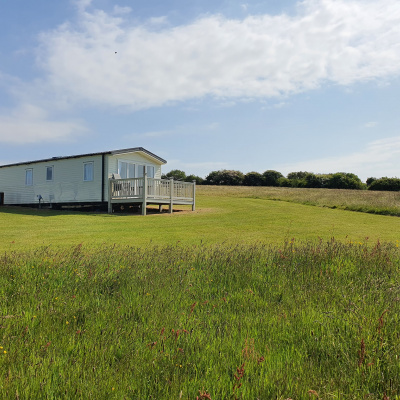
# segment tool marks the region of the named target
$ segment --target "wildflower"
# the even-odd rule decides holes
[[[68,320],[67,322],[66,320],[66,324],[69,324]]]
[[[2,353],[6,354],[8,352],[4,350],[4,352]]]

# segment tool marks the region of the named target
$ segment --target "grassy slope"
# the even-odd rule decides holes
[[[13,209],[5,208],[0,210],[0,251],[19,250],[44,245],[67,246],[81,244],[94,246],[104,244],[115,244],[145,246],[151,244],[173,244],[179,241],[186,244],[231,242],[251,243],[262,241],[281,243],[286,238],[306,239],[329,238],[333,236],[339,240],[364,241],[367,236],[373,243],[377,240],[394,241],[399,239],[399,220],[395,217],[383,216],[317,207],[282,201],[272,201],[258,189],[244,188],[230,188],[198,187],[197,208],[196,213],[188,212],[147,216],[116,214],[112,215],[58,212],[46,210]],[[256,193],[257,198],[251,198]]]

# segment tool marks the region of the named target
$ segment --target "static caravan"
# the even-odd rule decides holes
[[[63,157],[55,157],[41,160],[24,162],[0,166],[0,205],[22,205],[31,206],[44,204],[56,208],[74,205],[92,205],[107,206],[112,213],[112,205],[117,203],[126,204],[132,204],[139,203],[145,215],[146,204],[170,204],[171,213],[173,204],[192,204],[194,210],[194,186],[191,182],[193,195],[179,203],[177,196],[179,189],[172,181],[161,179],[161,167],[166,161],[145,149],[141,147],[133,148]],[[188,187],[184,185],[185,193],[189,193]]]

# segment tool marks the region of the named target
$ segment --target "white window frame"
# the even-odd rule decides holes
[[[85,182],[89,182],[94,180],[94,162],[92,161],[88,162],[84,162],[83,165],[83,181]]]
[[[49,182],[53,182],[54,180],[54,166],[46,166],[46,181]],[[48,171],[51,170],[51,179],[48,179]]]
[[[154,178],[155,176],[155,166],[153,165],[146,165],[146,169],[147,175],[149,178]],[[149,170],[152,169],[152,174],[149,173]]]
[[[121,179],[134,178],[136,177],[137,172],[136,163],[128,160],[119,159],[118,162],[118,173],[121,177]],[[123,176],[122,172],[121,174],[122,168],[122,163],[126,164],[126,172],[127,176]],[[129,176],[132,175],[133,173],[133,176]]]
[[[33,168],[29,168],[25,170],[25,185],[28,186],[33,186]]]
[[[118,159],[118,174],[120,175],[121,179],[132,178],[143,178],[143,173],[145,168],[148,177],[153,178],[155,177],[156,171],[156,166],[152,164],[143,163],[139,162],[131,161],[133,160]],[[125,168],[124,169],[126,168],[127,175],[126,177],[121,173],[122,171],[122,163],[123,163],[127,164]],[[134,167],[133,168],[134,173],[132,174],[135,176],[130,176],[130,167]],[[149,168],[153,170],[153,176],[150,176],[149,172]]]

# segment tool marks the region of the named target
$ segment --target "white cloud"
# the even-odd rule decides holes
[[[121,7],[117,5],[115,5],[113,9],[113,13],[116,14],[128,14],[133,10],[129,7]]]
[[[39,107],[28,104],[24,104],[19,108],[11,111],[3,110],[0,114],[0,143],[17,144],[28,144],[38,142],[56,142],[63,141],[86,130],[82,123],[75,121],[58,121],[50,120],[47,112]]]
[[[371,121],[364,124],[365,129],[366,128],[373,128],[377,126],[378,124],[379,123],[375,121]]]
[[[128,13],[120,13],[118,18],[100,10],[87,11],[90,0],[79,0],[80,25],[64,24],[56,30],[42,34],[38,61],[47,73],[46,84],[54,90],[82,104],[97,104],[134,109],[148,108],[210,95],[224,100],[274,97],[315,89],[327,82],[342,85],[371,80],[387,79],[400,74],[400,9],[398,0],[306,0],[299,4],[299,13],[294,16],[283,14],[275,16],[266,15],[248,16],[241,20],[230,20],[218,15],[205,16],[186,25],[154,30],[154,19],[140,25],[130,22]]]
[[[307,171],[316,173],[349,172],[357,174],[361,179],[366,180],[366,178],[371,176],[378,177],[386,176],[393,177],[400,177],[400,172],[398,160],[400,156],[400,136],[373,141],[367,144],[364,148],[359,151],[345,156],[331,157],[300,162],[288,165],[282,165],[277,168],[285,174],[295,171]]]

